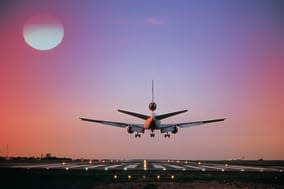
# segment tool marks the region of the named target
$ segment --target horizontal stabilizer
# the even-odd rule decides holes
[[[145,120],[149,118],[149,116],[137,113],[123,110],[118,109],[118,113],[119,112],[130,115],[136,117],[141,118],[139,119],[144,119]]]
[[[187,110],[183,110],[181,111],[173,112],[169,113],[156,116],[156,119],[161,120],[169,117],[174,116],[178,114],[179,114],[189,111]]]

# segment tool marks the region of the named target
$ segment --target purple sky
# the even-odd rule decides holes
[[[284,133],[284,54],[284,3],[280,1],[145,1],[44,1],[27,0],[27,1],[5,0],[0,2],[0,104],[0,154],[5,156],[5,148],[8,143],[11,155],[37,155],[48,152],[61,156],[103,158],[155,158],[196,159],[229,159],[244,156],[248,159],[283,159]],[[157,113],[164,113],[184,109],[189,109],[188,113],[164,120],[166,123],[227,117],[225,122],[180,130],[168,140],[157,132],[153,140],[147,131],[139,140],[122,129],[82,122],[78,118],[79,116],[124,122],[142,123],[141,120],[117,113],[118,108],[149,114],[147,106],[151,99],[151,79],[155,79],[155,100],[158,106]],[[46,13],[59,18],[64,27],[64,38],[62,43],[52,50],[43,52],[30,48],[22,38],[23,25],[30,17],[41,13]]]

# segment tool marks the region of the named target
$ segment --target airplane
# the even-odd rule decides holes
[[[187,122],[176,123],[166,124],[162,124],[161,121],[162,120],[172,116],[187,112],[189,110],[184,110],[172,112],[160,115],[157,115],[157,114],[153,112],[157,109],[157,105],[154,101],[154,82],[152,79],[152,100],[149,104],[148,107],[151,112],[150,115],[147,115],[129,111],[118,109],[118,112],[130,115],[141,119],[144,120],[144,124],[138,124],[118,122],[109,121],[84,118],[80,117],[81,121],[93,122],[107,125],[116,127],[125,128],[129,134],[131,134],[135,133],[135,138],[139,137],[140,139],[142,133],[146,132],[144,131],[147,130],[151,130],[150,137],[155,137],[154,131],[159,129],[162,134],[165,133],[164,136],[166,138],[170,138],[170,133],[175,134],[177,133],[179,129],[184,128],[195,126],[199,126],[204,124],[218,122],[226,120],[224,119],[226,118],[219,119],[215,119],[199,121]]]

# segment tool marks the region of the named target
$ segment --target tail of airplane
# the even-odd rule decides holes
[[[161,120],[169,117],[174,116],[181,113],[187,112],[189,110],[183,110],[181,111],[173,112],[157,116],[156,115],[156,119]],[[154,80],[152,80],[152,101],[149,105],[149,109],[152,111],[155,111],[157,107],[156,103],[154,101]]]
[[[152,79],[152,102],[154,102],[154,81]]]
[[[133,116],[144,120],[148,119],[149,117],[150,116],[134,112],[127,111],[119,109],[118,110],[119,112]],[[189,111],[187,110],[184,110],[180,111],[172,112],[156,116],[156,119],[160,120],[173,116]],[[155,102],[154,101],[154,82],[152,79],[152,102],[149,103],[149,110],[153,112],[154,111],[156,110],[157,106]]]
[[[148,108],[149,106],[149,110],[153,112],[154,111],[156,110],[157,106],[157,105],[154,101],[154,82],[152,79],[152,102],[150,102]]]

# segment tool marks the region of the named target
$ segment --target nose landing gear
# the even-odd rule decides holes
[[[155,135],[154,132],[153,134],[152,132],[150,135],[151,139],[153,137],[154,139]]]
[[[170,134],[167,132],[164,136],[166,139],[167,137],[170,138]]]
[[[141,138],[141,134],[137,133],[135,133],[135,138],[139,137],[140,138]]]

